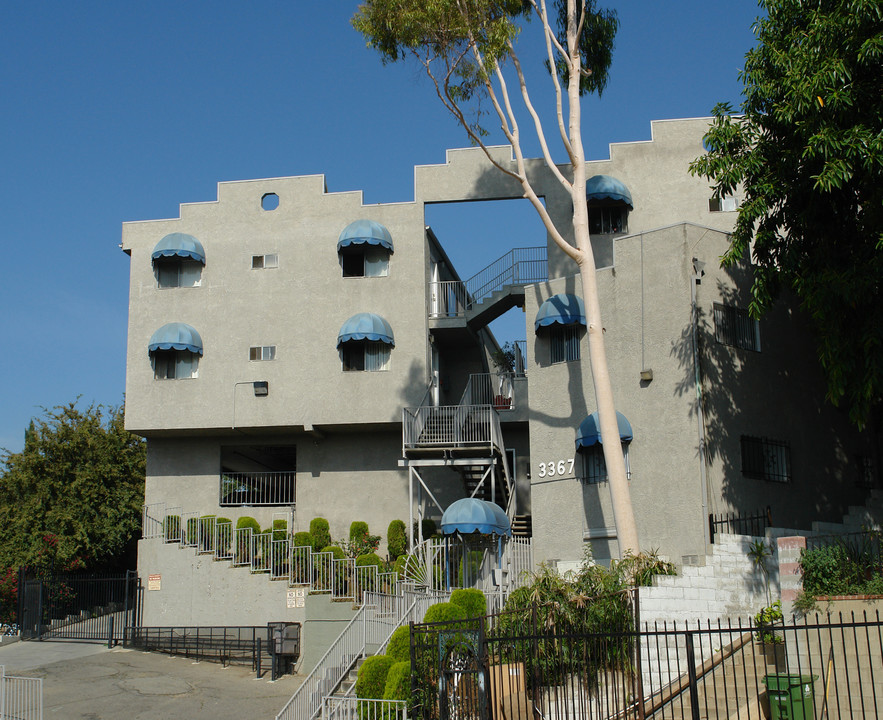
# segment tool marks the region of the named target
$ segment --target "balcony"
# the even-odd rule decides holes
[[[220,478],[220,493],[219,502],[220,506],[295,506],[296,492],[296,471],[277,471],[275,472],[222,472]]]

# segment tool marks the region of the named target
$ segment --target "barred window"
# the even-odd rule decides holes
[[[761,347],[758,321],[750,317],[747,310],[714,302],[714,314],[715,340],[719,343],[757,352],[761,352]]]
[[[582,478],[585,483],[590,484],[595,484],[607,481],[608,477],[603,451],[603,446],[599,443],[587,448],[581,448],[578,452],[582,456],[583,464],[583,473]],[[627,477],[630,479],[629,451],[629,445],[623,442],[622,447]]]
[[[856,480],[856,484],[860,487],[867,488],[873,488],[876,486],[875,479],[875,472],[873,460],[870,456],[859,455],[855,457],[858,471]]]
[[[559,363],[580,360],[580,345],[579,343],[581,334],[579,325],[555,325],[550,329],[551,363]]]
[[[790,447],[787,442],[774,439],[742,436],[741,441],[742,472],[745,477],[780,482],[791,482]]]

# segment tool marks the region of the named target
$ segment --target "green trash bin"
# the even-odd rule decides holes
[[[762,678],[768,692],[772,720],[814,720],[815,716],[813,689],[813,684],[817,676],[811,675],[781,674],[770,674]]]

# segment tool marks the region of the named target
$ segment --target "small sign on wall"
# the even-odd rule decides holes
[[[287,596],[286,600],[287,608],[303,608],[305,605],[305,590],[302,588],[287,591]]]
[[[161,574],[150,574],[148,577],[148,591],[157,591],[161,590]]]

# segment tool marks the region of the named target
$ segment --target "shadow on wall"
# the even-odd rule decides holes
[[[824,387],[807,324],[786,296],[781,298],[771,312],[760,320],[754,334],[754,321],[741,317],[735,321],[735,312],[749,307],[752,275],[750,266],[742,264],[721,270],[729,281],[704,279],[705,286],[716,283],[715,309],[701,285],[698,289],[697,338],[706,440],[706,463],[717,471],[708,475],[711,484],[719,477],[720,489],[709,488],[712,512],[753,513],[759,508],[771,506],[775,526],[808,527],[813,519],[838,519],[845,509],[844,483],[831,482],[837,474],[848,478],[850,456],[843,446],[842,433],[849,428],[824,399]],[[674,392],[679,396],[696,396],[692,326],[687,326],[669,351],[684,373]],[[697,406],[693,403],[690,410],[691,419],[697,420]],[[747,348],[757,340],[759,351]],[[717,496],[724,504],[715,508]]]

